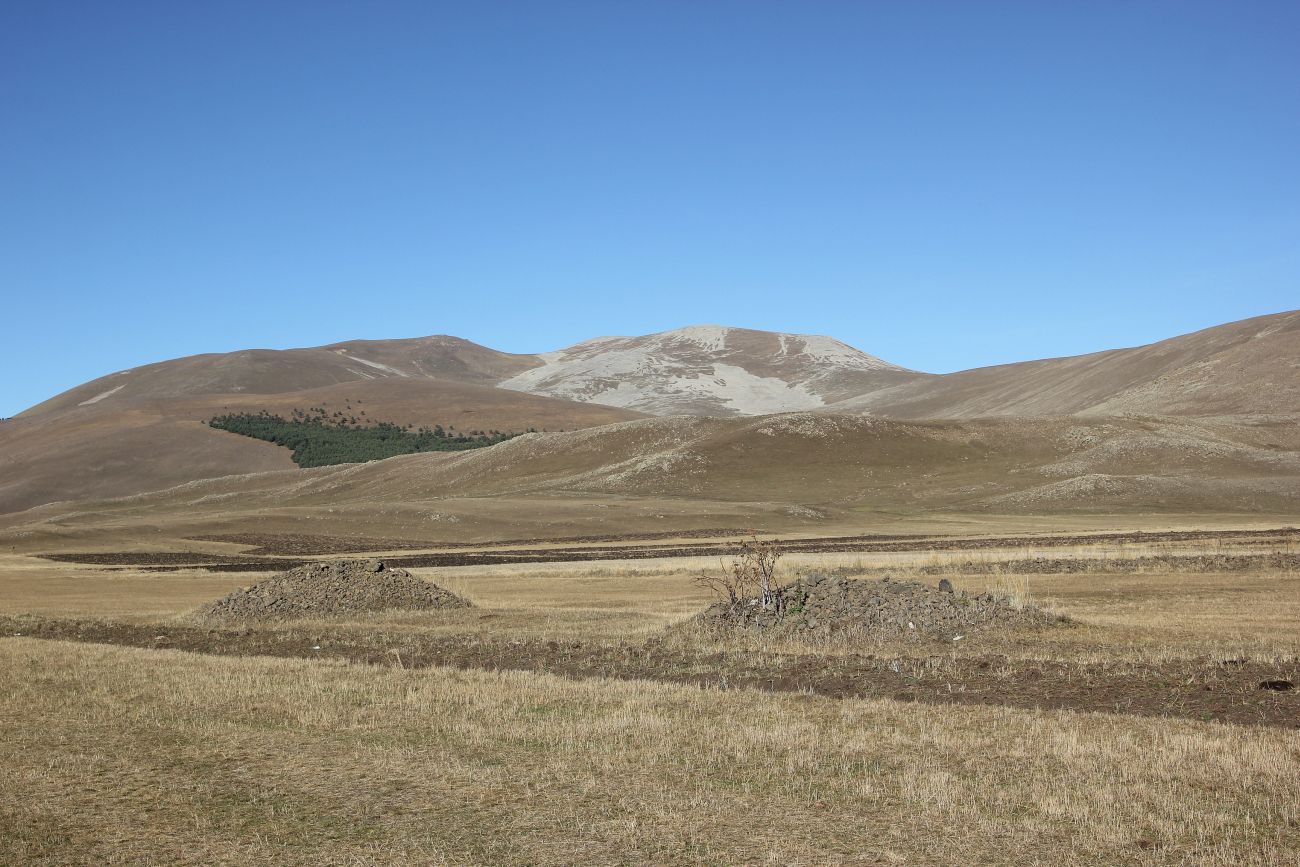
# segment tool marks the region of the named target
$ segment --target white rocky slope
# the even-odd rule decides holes
[[[711,325],[701,325],[637,337],[601,337],[538,356],[544,363],[498,383],[503,388],[630,409],[656,415],[753,415],[812,409],[854,394],[926,376],[881,360],[830,337],[775,333]]]

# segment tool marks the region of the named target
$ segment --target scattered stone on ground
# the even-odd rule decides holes
[[[826,636],[841,635],[913,640],[960,640],[973,633],[993,627],[1044,626],[1066,622],[1064,618],[1027,603],[991,593],[971,594],[925,584],[891,579],[863,580],[812,575],[779,590],[766,608],[758,598],[716,602],[693,620],[712,629],[744,629],[784,635]]]
[[[196,613],[201,618],[231,620],[274,620],[331,616],[353,613],[392,610],[422,610],[463,608],[472,605],[468,601],[432,583],[421,579],[404,570],[389,568],[380,559],[365,560],[342,560],[307,564],[289,570],[245,589],[238,590],[199,609]]]

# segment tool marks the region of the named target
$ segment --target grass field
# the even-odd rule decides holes
[[[202,653],[14,636],[15,623],[128,623],[137,635],[180,635],[191,609],[259,576],[119,571],[11,556],[0,559],[0,615],[8,616],[0,656],[0,864],[320,863],[335,864],[1300,864],[1300,695],[1256,690],[1260,671],[1293,678],[1300,664],[1300,576],[1292,570],[1001,574],[997,564],[1039,555],[1079,559],[1261,548],[1197,544],[1040,551],[1029,545],[972,555],[968,550],[910,555],[791,555],[787,570],[878,570],[933,581],[937,565],[962,589],[1018,592],[1073,619],[1070,629],[991,636],[959,648],[660,638],[709,601],[691,576],[717,560],[650,560],[455,568],[420,573],[476,602],[476,609],[217,631]],[[1183,698],[1116,713],[1089,710],[1089,691],[1071,688],[1060,703],[1044,678],[1080,679],[1112,699],[1127,689]],[[1180,703],[1204,687],[1223,702],[1258,709],[1239,723],[1206,722]],[[906,701],[871,687],[875,664],[901,665],[913,693]],[[335,638],[399,651],[379,665],[349,661]],[[816,673],[859,672],[862,688],[829,690]],[[942,686],[988,690],[974,703],[943,703]],[[709,667],[754,674],[742,688],[700,675]],[[275,640],[275,656],[217,655]],[[763,671],[796,671],[812,685],[764,680]],[[481,645],[493,655],[454,657],[454,651]],[[420,663],[418,646],[442,648]]]

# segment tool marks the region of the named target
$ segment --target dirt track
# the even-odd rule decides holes
[[[1268,538],[1279,537],[1300,538],[1300,528],[1284,527],[1275,529],[1253,530],[1136,531],[1084,534],[1055,534],[990,537],[951,537],[911,534],[865,534],[779,541],[782,546],[815,546],[809,550],[827,551],[843,549],[873,551],[958,550],[1030,545],[1050,547],[1105,543],[1139,543]],[[584,547],[600,543],[627,542],[649,542],[670,539],[742,538],[750,534],[749,530],[717,528],[695,531],[518,539],[484,542],[455,543],[310,535],[240,534],[194,537],[200,541],[215,541],[258,546],[242,553],[249,555],[293,555],[345,553],[396,550],[510,549],[522,546],[555,545],[584,545],[579,550],[605,551],[640,550],[636,548],[607,549]],[[707,547],[711,550],[729,550],[730,543],[714,543]],[[647,547],[668,549],[702,547],[667,544]],[[769,537],[774,534],[759,531],[760,536]]]
[[[0,617],[0,634],[228,655],[347,659],[355,662],[411,668],[445,666],[466,669],[542,671],[563,676],[656,680],[713,687],[811,693],[837,698],[883,698],[939,704],[973,704],[1118,713],[1300,729],[1300,690],[1279,691],[1260,687],[1262,683],[1281,680],[1300,684],[1300,666],[1280,666],[1235,660],[1207,660],[1157,664],[1122,663],[1090,664],[1013,660],[998,656],[952,658],[947,656],[913,657],[858,655],[839,657],[748,652],[689,652],[658,643],[610,645],[572,641],[488,641],[472,636],[438,637],[424,636],[385,640],[353,630],[325,627],[312,631],[207,628],[190,626]]]
[[[359,539],[339,538],[333,551],[326,543],[327,536],[258,536],[204,537],[260,545],[254,551],[229,555],[188,552],[53,553],[39,556],[55,561],[94,565],[136,566],[162,571],[196,567],[216,572],[275,571],[294,567],[308,561],[277,556],[310,553],[354,553],[391,550],[409,550],[417,546],[446,550],[384,558],[393,567],[416,568],[527,563],[581,562],[676,557],[727,557],[737,550],[734,542],[683,543],[502,548],[508,544],[552,544],[569,540],[529,540],[500,544],[488,550],[469,550],[469,546],[408,542],[396,545],[394,540],[374,540],[369,548],[359,547]],[[783,553],[886,553],[927,551],[986,550],[1013,547],[1061,547],[1103,544],[1143,544],[1218,540],[1246,544],[1255,540],[1300,539],[1300,529],[1290,527],[1267,530],[1248,530],[1106,533],[1102,534],[952,538],[871,535],[779,540],[773,542]],[[629,535],[618,537],[580,537],[584,541],[640,541],[645,536]],[[697,531],[714,537],[723,531]],[[1087,571],[1086,567],[1056,571]],[[691,535],[675,533],[674,538]]]
[[[209,535],[191,537],[196,541],[210,541],[257,546],[244,553],[254,555],[320,555],[361,553],[381,551],[480,548],[494,548],[507,546],[648,541],[671,539],[694,539],[744,536],[748,531],[742,528],[714,528],[663,533],[614,534],[542,538],[525,538],[486,542],[441,542],[359,537],[340,537],[306,534],[267,534],[245,533]]]

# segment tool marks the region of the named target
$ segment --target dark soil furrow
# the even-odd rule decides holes
[[[1022,574],[1116,572],[1155,569],[1209,572],[1300,568],[1300,555],[1291,553],[1218,553],[1153,555],[1121,558],[1035,557],[988,563],[973,562],[920,567],[924,574],[1008,572]],[[668,557],[714,557],[735,555],[739,543],[712,543],[695,545],[660,545],[615,547],[547,548],[502,549],[479,551],[460,550],[388,557],[384,561],[397,568],[415,568],[650,559]],[[252,572],[292,568],[311,561],[273,556],[224,555],[189,552],[148,552],[82,553],[72,552],[37,555],[49,560],[90,565],[134,566],[154,571],[201,569],[213,572]],[[1024,539],[931,540],[925,543],[864,541],[860,539],[772,540],[771,545],[782,553],[882,553],[973,549],[1007,547],[1013,544],[1055,545],[1079,544],[1080,537],[1060,537],[1071,541],[1048,542]],[[1291,536],[1290,530],[1268,531],[1277,536]],[[1162,535],[1165,541],[1188,541]],[[1136,534],[1147,538],[1160,534]]]
[[[1300,690],[1280,688],[1276,684],[1300,682],[1300,664],[1273,665],[1239,660],[1198,660],[1155,664],[1120,662],[1079,664],[989,656],[802,655],[752,651],[685,650],[656,640],[641,644],[608,645],[575,641],[488,640],[475,636],[377,636],[335,627],[293,629],[218,629],[187,625],[45,619],[30,617],[0,617],[0,636],[17,636],[229,655],[343,659],[355,662],[413,668],[440,666],[468,669],[537,671],[575,678],[645,679],[713,687],[808,693],[837,698],[883,698],[939,704],[973,704],[1170,717],[1258,726],[1300,728]]]
[[[446,542],[282,534],[234,534],[199,536],[195,540],[237,543],[259,546],[243,553],[247,555],[305,555],[405,550],[505,549],[548,544],[581,545],[620,542],[651,542],[664,539],[692,539],[747,535],[749,531],[724,528],[658,533],[618,534],[501,540],[490,542]],[[812,545],[819,551],[849,546],[853,549],[894,551],[979,549],[1012,545],[1056,546],[1105,543],[1181,542],[1216,539],[1300,536],[1300,528],[1287,527],[1261,530],[1132,531],[1089,534],[1028,535],[987,538],[936,537],[932,534],[875,534],[790,540],[780,543],[787,546]],[[670,544],[652,547],[668,549],[684,546]],[[709,545],[710,553],[727,546]],[[587,548],[579,550],[606,550]]]
[[[523,538],[485,542],[443,542],[357,537],[339,537],[305,534],[272,534],[242,533],[205,535],[190,537],[195,541],[207,541],[258,546],[243,553],[254,555],[274,554],[313,555],[364,553],[379,551],[480,548],[550,544],[576,544],[679,539],[713,538],[745,535],[748,531],[736,528],[709,528],[705,529],[651,533],[590,535],[547,538]],[[880,536],[881,539],[901,539],[907,536]]]

